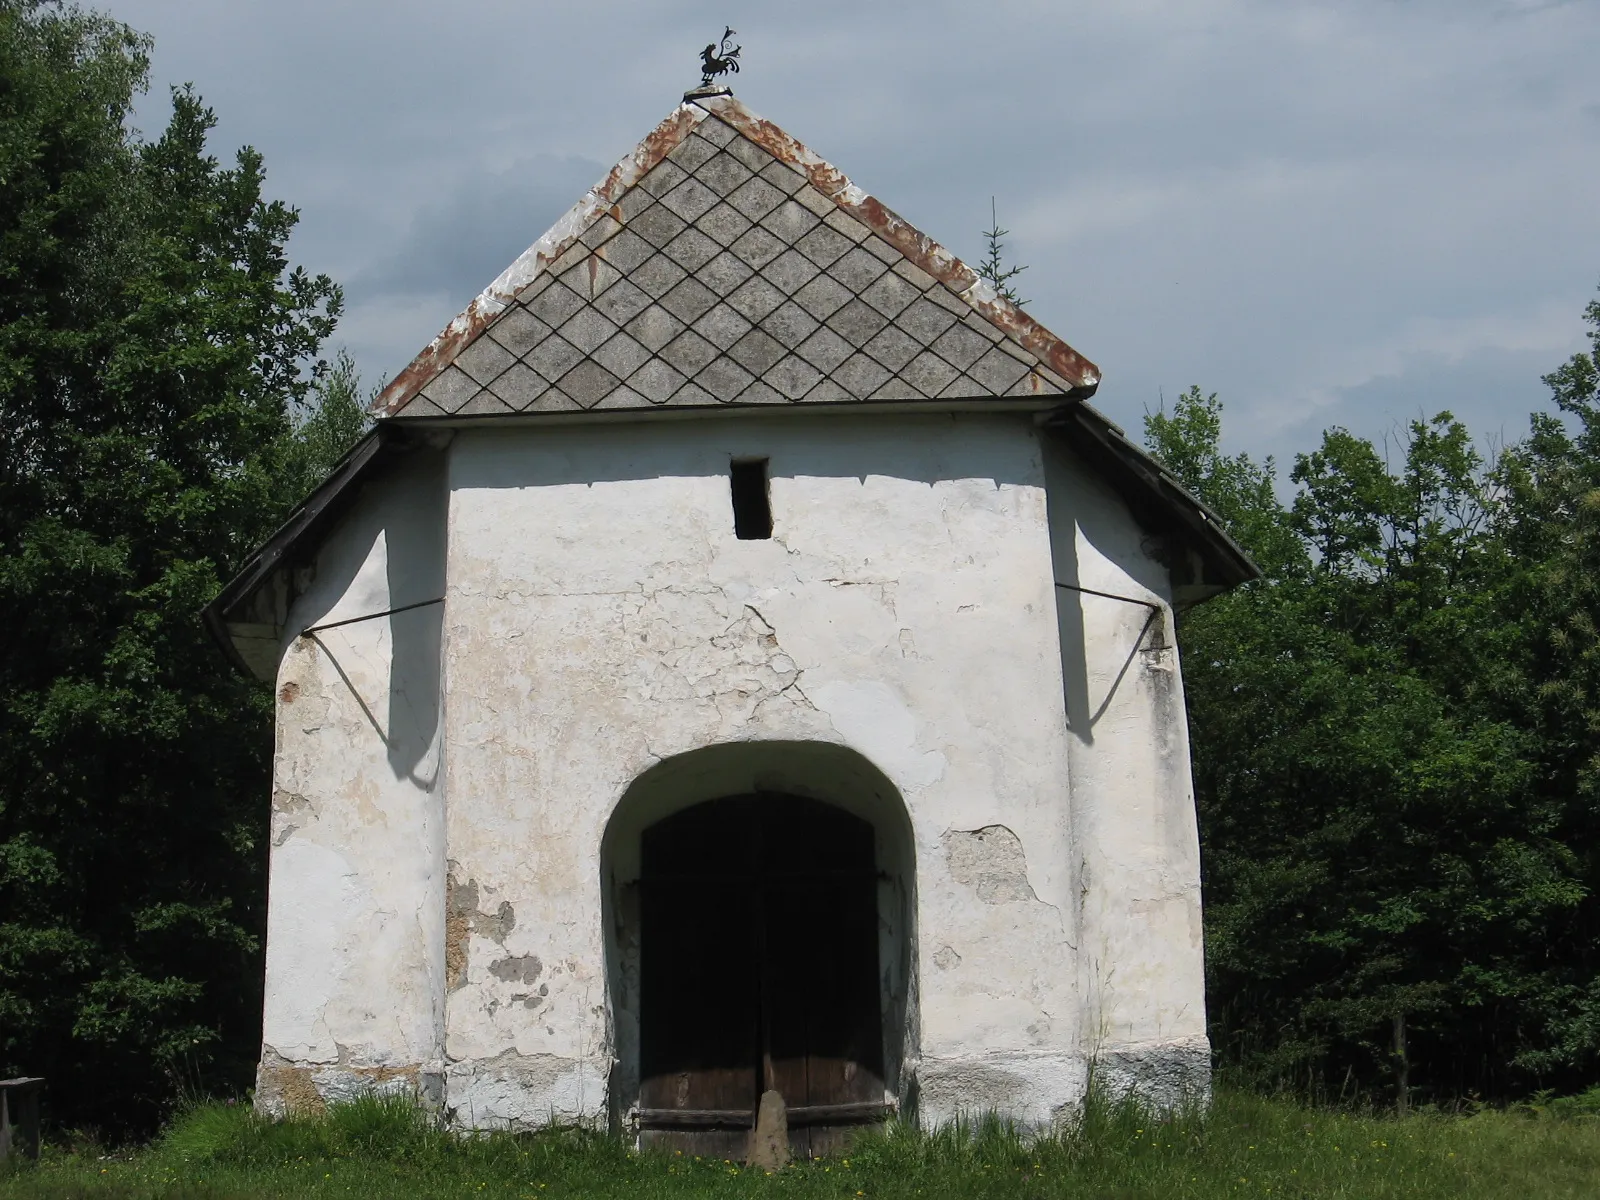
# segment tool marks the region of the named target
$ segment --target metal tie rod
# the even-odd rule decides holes
[[[308,637],[316,633],[348,625],[382,618],[432,605],[443,603],[445,597],[439,597],[389,609],[379,612],[308,627],[301,632],[300,637]]]

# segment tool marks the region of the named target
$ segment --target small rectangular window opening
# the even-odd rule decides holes
[[[771,539],[772,533],[772,519],[768,490],[768,459],[753,460],[733,460],[730,465],[730,480],[736,537],[741,540]]]

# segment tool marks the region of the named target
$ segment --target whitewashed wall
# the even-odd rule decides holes
[[[439,633],[442,610],[438,605],[299,638],[301,629],[442,596],[444,579],[445,462],[442,454],[419,452],[406,459],[403,472],[365,488],[353,511],[322,546],[305,590],[290,612],[278,681],[263,1052],[257,1103],[268,1112],[312,1107],[375,1084],[439,1093],[443,1014],[443,812],[440,792]]]
[[[1210,1057],[1205,1022],[1198,831],[1190,768],[1188,729],[1162,544],[1136,525],[1123,502],[1064,446],[1047,438],[1046,459],[1057,582],[1125,598],[1058,589],[1063,674],[1070,738],[1072,860],[1081,880],[1076,906],[1085,1052],[1112,1091],[1133,1087],[1164,1104],[1209,1093]]]
[[[840,742],[869,759],[905,798],[916,845],[921,1098],[931,1114],[991,1102],[1037,1114],[1074,1096],[1082,1075],[1071,946],[1065,731],[1041,452],[1028,418],[781,419],[460,433],[451,448],[450,586],[446,617],[449,850],[453,894],[473,896],[464,973],[448,999],[449,1102],[465,1120],[520,1123],[600,1112],[613,1049],[607,1018],[599,850],[608,817],[633,780],[661,760],[717,742],[757,739]],[[727,471],[732,457],[769,457],[774,538],[742,542],[734,538]]]
[[[445,594],[446,604],[287,643],[282,664],[262,1104],[275,1112],[387,1081],[437,1094],[461,1124],[484,1127],[602,1119],[630,1100],[634,1043],[614,902],[646,814],[748,788],[750,781],[832,799],[874,820],[893,881],[883,898],[887,1041],[905,1060],[890,1084],[930,1124],[984,1108],[1043,1124],[1081,1098],[1091,1057],[1158,1088],[1204,1082],[1197,873],[1181,692],[1171,651],[1138,649],[1145,610],[1061,592],[1055,580],[1161,599],[1166,581],[1125,511],[1021,415],[863,417],[770,413],[757,418],[460,430],[444,453],[447,476],[418,456],[364,498],[325,546],[291,629]],[[736,456],[770,459],[774,538],[740,542],[734,535],[727,467]],[[840,747],[833,760],[794,750],[806,744]],[[746,748],[706,759],[694,753],[719,745]],[[770,762],[748,747],[773,742]]]

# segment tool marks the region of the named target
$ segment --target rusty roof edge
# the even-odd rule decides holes
[[[624,192],[660,163],[707,115],[704,109],[686,100],[671,113],[583,197],[496,278],[375,397],[370,410],[377,417],[394,416],[514,301],[514,297],[572,245],[596,215],[616,204]]]
[[[688,101],[721,119],[780,160],[805,172],[813,186],[896,248],[916,266],[944,284],[1019,345],[1034,354],[1071,385],[1081,397],[1092,393],[1101,381],[1098,367],[1020,308],[1000,296],[963,261],[854,183],[842,172],[778,126],[751,111],[730,94],[694,98]]]

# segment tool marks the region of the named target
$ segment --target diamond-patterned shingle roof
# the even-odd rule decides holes
[[[969,268],[779,129],[719,90],[692,94],[641,145],[477,298],[374,402],[377,414],[409,418],[688,406],[1087,396],[1099,382],[1097,369],[1017,307],[1002,299]]]

